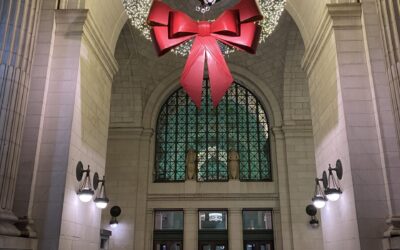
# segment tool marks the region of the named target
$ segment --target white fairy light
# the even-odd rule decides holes
[[[277,25],[280,17],[284,9],[285,4],[287,0],[258,0],[258,2],[261,12],[264,17],[265,18],[257,23],[262,27],[260,38],[260,43],[265,42],[268,36],[273,32]],[[147,23],[147,17],[151,6],[152,0],[123,0],[123,4],[130,20],[132,25],[140,31],[146,39],[151,40],[150,27]],[[185,56],[189,53],[192,45],[192,39],[175,48],[171,51],[178,55]],[[231,47],[221,43],[219,42],[222,52],[227,55],[237,50]]]

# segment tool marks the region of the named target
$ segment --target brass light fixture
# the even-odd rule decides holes
[[[83,166],[82,162],[79,161],[76,168],[76,177],[77,179],[80,183],[79,188],[77,192],[77,194],[79,198],[82,202],[88,202],[93,199],[92,198],[94,194],[94,190],[93,190],[90,178],[90,167],[88,164],[88,168],[85,170]]]
[[[95,203],[97,208],[103,209],[106,208],[109,202],[109,200],[106,195],[105,177],[104,175],[102,180],[99,179],[99,176],[96,172],[93,178],[93,186],[96,191],[100,183],[100,188],[96,197],[94,200]]]
[[[325,179],[326,181],[326,173],[324,170],[323,174],[323,178],[319,179],[320,178],[315,178],[315,189],[314,196],[312,199],[313,204],[316,208],[320,209],[324,207],[325,207],[327,199],[324,193],[320,184],[320,182],[324,182]]]
[[[325,194],[328,200],[331,201],[337,201],[340,197],[342,193],[342,191],[339,185],[339,181],[338,180],[341,180],[343,176],[343,170],[341,162],[339,158],[336,163],[336,167],[334,168],[333,169],[329,163],[329,170],[328,168],[329,176],[327,177],[327,181],[324,181]],[[335,177],[332,172],[336,172],[337,179]]]

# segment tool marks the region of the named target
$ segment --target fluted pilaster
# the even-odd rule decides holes
[[[377,1],[382,27],[381,26],[383,36],[386,64],[389,81],[390,90],[396,125],[398,141],[400,144],[400,37],[399,39],[400,27],[399,23],[400,15],[400,0],[381,0]],[[392,215],[387,221],[389,228],[384,234],[385,240],[383,241],[384,249],[395,249],[400,247],[400,217],[398,213],[399,208],[392,204]],[[392,171],[391,175],[395,175]],[[393,189],[397,191],[397,188]]]
[[[1,0],[0,5],[0,102],[1,107],[0,112],[0,235],[19,235],[20,233],[12,224],[17,220],[12,212],[19,157],[21,148],[22,132],[26,109],[29,86],[29,79],[35,38],[40,8],[41,0],[20,1],[10,0]]]
[[[198,236],[198,228],[193,225],[197,225],[198,215],[197,209],[193,208],[186,208],[184,211],[184,217],[184,242],[183,244],[185,249],[196,249],[198,240],[197,238]]]
[[[400,142],[400,40],[399,36],[400,30],[399,22],[398,21],[400,17],[400,0],[380,0],[377,1],[380,14],[384,42],[384,46],[386,57],[386,61],[387,71],[389,75],[389,79],[391,91],[393,107],[395,112],[394,113],[396,120],[396,126],[398,134],[399,140]]]

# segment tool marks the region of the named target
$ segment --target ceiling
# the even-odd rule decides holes
[[[200,6],[200,0],[183,0],[179,1],[173,0],[165,0],[163,1],[172,7],[172,8],[183,11],[194,19],[199,20],[211,20],[216,18],[225,10],[230,7],[233,7],[240,0],[221,0],[213,5],[211,6],[210,11],[207,12],[203,14],[201,12],[197,11],[196,10],[196,6]]]

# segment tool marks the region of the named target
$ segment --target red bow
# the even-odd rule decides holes
[[[181,77],[180,82],[197,107],[201,107],[202,87],[205,60],[207,62],[211,88],[211,96],[214,106],[217,106],[220,100],[233,82],[233,78],[230,72],[219,47],[217,40],[228,45],[254,54],[258,43],[261,27],[254,22],[262,19],[262,15],[257,5],[254,0],[241,0],[234,8],[224,11],[214,22],[202,21],[195,21],[182,12],[171,9],[168,5],[160,1],[154,0],[148,16],[148,23],[152,28],[153,42],[154,40],[159,57],[173,48],[190,39],[195,38]]]

